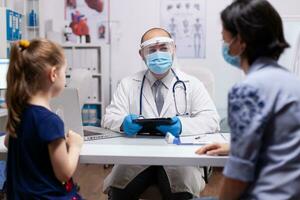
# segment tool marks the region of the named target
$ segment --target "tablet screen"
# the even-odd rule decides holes
[[[168,125],[172,124],[172,119],[170,118],[149,118],[147,119],[137,119],[133,120],[133,122],[139,124],[143,126],[143,127],[138,133],[139,135],[154,136],[164,136],[164,134],[160,132],[160,131],[156,129],[157,126],[162,125]]]

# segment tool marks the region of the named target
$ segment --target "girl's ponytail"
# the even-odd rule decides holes
[[[7,75],[7,82],[6,101],[8,109],[8,119],[6,128],[9,134],[16,137],[16,130],[17,126],[20,122],[21,114],[27,102],[30,97],[30,93],[26,82],[24,70],[24,59],[22,53],[27,47],[26,46],[22,46],[21,42],[12,44],[10,55],[10,60],[9,67]]]

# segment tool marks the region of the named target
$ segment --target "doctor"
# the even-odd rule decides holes
[[[141,40],[141,48],[139,52],[148,69],[137,73],[130,77],[123,79],[118,86],[111,103],[107,108],[104,117],[102,125],[107,128],[118,131],[123,130],[126,135],[131,136],[137,134],[143,127],[133,122],[133,120],[141,116],[145,118],[172,117],[172,125],[163,125],[155,128],[163,134],[169,132],[175,136],[187,134],[194,134],[215,132],[219,130],[219,118],[214,105],[209,95],[204,86],[199,80],[172,67],[175,54],[175,45],[171,36],[166,30],[159,28],[154,28],[147,31],[143,36]],[[202,177],[202,170],[198,167],[174,167],[152,166],[131,166],[115,165],[112,171],[105,180],[104,185],[104,190],[109,192],[110,199],[131,199],[129,200],[137,199],[149,186],[154,184],[158,186],[163,199],[181,199],[179,200],[189,199],[195,196],[199,196],[200,191],[204,188],[205,184]]]

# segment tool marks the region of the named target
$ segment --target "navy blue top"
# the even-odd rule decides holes
[[[66,188],[56,177],[53,170],[48,149],[48,144],[58,139],[65,137],[64,132],[64,125],[62,120],[55,114],[46,108],[41,106],[29,105],[23,112],[20,125],[17,131],[17,138],[10,137],[9,142],[7,164],[7,187],[8,199],[12,199],[16,200],[23,199],[72,199],[73,195],[77,197],[75,187],[69,192],[67,192]]]

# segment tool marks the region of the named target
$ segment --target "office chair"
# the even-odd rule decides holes
[[[204,85],[205,87],[212,99],[214,99],[215,85],[215,81],[214,74],[208,68],[191,66],[192,67],[179,67],[180,70],[186,73],[195,77],[201,81]]]

